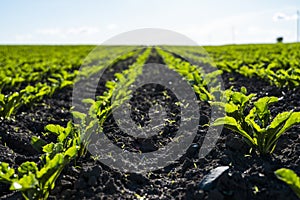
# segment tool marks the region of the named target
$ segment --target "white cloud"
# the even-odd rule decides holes
[[[278,12],[279,13],[275,13],[273,17],[273,21],[284,21],[282,20],[286,21],[295,20],[297,19],[297,14],[289,15],[288,15],[284,13]]]

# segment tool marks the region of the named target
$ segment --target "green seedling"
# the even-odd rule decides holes
[[[273,152],[276,146],[277,142],[281,135],[294,125],[300,123],[300,112],[296,112],[290,111],[280,113],[272,119],[269,108],[269,104],[270,105],[278,101],[278,97],[263,97],[259,99],[252,103],[252,100],[255,94],[246,95],[246,88],[242,88],[242,92],[235,92],[228,90],[225,92],[227,96],[228,103],[223,104],[222,106],[225,106],[227,116],[219,118],[214,121],[212,125],[215,126],[223,125],[227,128],[233,131],[242,135],[245,140],[250,146],[255,148],[262,154],[268,154]],[[252,108],[248,114],[246,114],[246,108]]]
[[[66,128],[56,125],[47,125],[45,128],[46,131],[57,136],[57,143],[47,143],[38,137],[34,136],[32,139],[32,144],[36,150],[42,152],[41,158],[41,164],[39,167],[36,163],[27,161],[23,163],[18,167],[17,172],[6,163],[2,162],[0,164],[0,181],[10,185],[10,190],[20,191],[25,199],[31,200],[34,199],[47,199],[50,192],[54,187],[57,179],[66,165],[70,163],[70,161],[76,158],[78,153],[80,150],[80,143],[81,143],[79,134],[71,122],[69,122]]]
[[[275,173],[276,177],[284,182],[290,186],[290,187],[295,193],[298,197],[299,199],[300,197],[300,177],[292,170],[284,168],[282,168],[275,171]]]

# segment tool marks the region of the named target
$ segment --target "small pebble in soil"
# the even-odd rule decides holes
[[[216,183],[216,182],[220,176],[224,173],[229,170],[229,166],[221,166],[211,170],[202,180],[199,185],[199,188],[203,190],[209,190],[215,187]]]

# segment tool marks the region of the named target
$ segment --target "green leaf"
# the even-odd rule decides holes
[[[63,76],[61,74],[57,73],[53,73],[52,76],[60,80],[63,80]]]
[[[98,127],[99,120],[97,119],[98,118],[94,119],[88,123],[88,125],[86,127],[86,132],[87,132],[91,129]]]
[[[95,102],[95,100],[90,98],[87,98],[82,100],[83,103],[87,103],[93,105]]]
[[[107,81],[105,85],[109,90],[114,89],[116,86],[116,82],[111,81]]]
[[[122,83],[126,81],[126,79],[123,74],[119,73],[115,73],[115,77],[119,80],[118,81]]]
[[[280,113],[275,117],[271,123],[267,128],[268,132],[268,136],[267,139],[270,140],[274,137],[279,130],[282,129],[282,128],[287,120],[289,119],[293,112],[291,111],[287,112]]]
[[[215,71],[208,73],[201,72],[199,73],[204,74],[204,82],[203,80],[204,85],[212,84],[216,84],[217,81],[219,81],[218,77],[223,74],[223,71],[221,70],[215,70]]]
[[[70,85],[73,85],[73,82],[68,80],[64,80],[60,86],[60,90],[61,89]]]
[[[290,186],[292,190],[296,193],[296,194],[300,199],[300,179],[294,171],[289,169],[283,168],[282,168],[275,171],[275,174],[277,178],[283,181]]]
[[[34,174],[30,173],[28,175],[24,175],[21,179],[18,180],[13,182],[10,188],[10,190],[27,191],[25,190],[36,188],[38,186],[38,182],[39,183]]]
[[[232,88],[230,89],[225,91],[225,96],[226,96],[228,101],[233,103],[234,104],[239,107],[239,112],[244,112],[245,107],[248,105],[253,98],[254,96],[255,98],[256,94],[249,94],[248,96],[244,94],[241,92],[235,92],[231,91],[232,89]]]
[[[240,90],[241,92],[242,93],[246,95],[247,94],[247,90],[246,87],[242,86]]]
[[[265,131],[265,129],[260,127],[253,119],[246,119],[245,121],[252,127],[255,129],[256,133],[261,133]]]
[[[87,114],[76,111],[72,111],[72,113],[73,117],[79,119],[83,122],[86,117],[86,115]]]
[[[231,101],[232,100],[234,104],[238,104],[242,105],[242,104],[244,100],[245,98],[246,100],[246,95],[245,95],[242,93],[238,92],[234,92],[231,97]]]
[[[60,126],[61,125],[48,124],[45,128],[45,130],[55,134],[58,135],[59,135],[64,132],[64,127]]]
[[[7,183],[11,183],[13,180],[17,178],[17,177],[13,176],[15,175],[15,171],[14,169],[9,167],[9,164],[4,162],[0,162],[0,181]]]
[[[59,125],[50,124],[46,126],[45,129],[45,130],[55,134],[58,135],[58,142],[62,142],[63,143],[65,139],[66,139],[70,132],[67,132],[65,128]]]
[[[61,152],[63,149],[63,144],[61,143],[50,143],[46,145],[43,147],[43,152],[51,154],[51,153],[55,154]]]
[[[64,143],[68,135],[66,131],[65,131],[59,135],[58,138],[58,142],[60,143]]]
[[[27,93],[31,93],[35,92],[36,89],[34,89],[36,88],[30,85],[28,86],[23,90]]]
[[[248,133],[243,130],[242,128],[233,117],[226,116],[226,117],[219,118],[214,121],[212,125],[213,126],[218,126],[223,125],[227,128],[240,134],[244,137],[250,142],[251,142],[254,146],[255,142]]]
[[[54,143],[50,143],[48,144],[44,146],[43,145],[42,151],[43,149],[43,152],[47,153],[51,153],[53,151],[54,147]]]
[[[65,135],[68,136],[73,130],[73,125],[72,121],[70,121],[67,123],[67,127],[65,129]]]
[[[7,98],[7,101],[5,105],[6,109],[5,108],[6,112],[5,110],[6,114],[6,117],[8,117],[12,115],[16,110],[16,108],[20,106],[21,105],[20,102],[23,95],[24,94],[17,93],[19,92],[15,92]]]
[[[4,94],[0,94],[0,101],[1,105],[4,105],[5,103],[5,95]]]
[[[199,73],[199,71],[198,73],[197,71],[193,73],[193,79],[196,83],[197,84],[201,84],[202,82],[202,78]]]
[[[65,156],[68,156],[70,160],[71,159],[73,158],[76,157],[78,149],[76,146],[74,146],[70,147],[65,153]]]
[[[226,113],[233,113],[237,111],[238,111],[238,106],[234,104],[229,104],[228,102],[225,106],[225,109]]]
[[[280,136],[286,131],[293,126],[293,125],[298,124],[300,123],[300,112],[293,112],[288,119],[284,125],[281,129],[282,130],[278,131],[274,140],[277,141]]]
[[[269,105],[278,101],[278,98],[276,97],[270,97],[266,96],[268,97],[263,97],[259,99],[255,102],[254,101],[254,105],[257,109],[258,114],[260,118],[264,118],[262,117],[269,112],[268,107]]]
[[[52,159],[48,161],[44,167],[39,171],[37,173],[37,178],[44,181],[45,182],[61,167],[64,161],[62,152],[61,153],[57,154]]]
[[[30,173],[35,174],[36,174],[36,173],[38,170],[37,164],[36,163],[27,161],[27,162],[22,163],[18,168],[18,171],[19,177],[23,177],[25,175],[29,175]]]
[[[35,136],[34,135],[31,139],[31,144],[34,148],[35,149],[39,152],[42,152],[43,146],[45,146],[47,144],[46,141],[45,141],[39,137]]]
[[[59,83],[59,80],[52,78],[50,78],[49,76],[48,81],[55,84]]]

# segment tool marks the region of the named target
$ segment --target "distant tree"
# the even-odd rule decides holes
[[[277,43],[282,43],[283,41],[283,37],[277,37],[276,41],[277,39]]]

